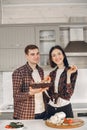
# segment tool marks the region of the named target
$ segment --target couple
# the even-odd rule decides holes
[[[48,75],[51,77],[52,87],[51,85],[49,89],[47,88],[35,88],[33,89],[30,84],[32,82],[30,81],[37,82],[42,82],[40,81],[44,80],[44,74],[43,70],[38,64],[40,57],[39,48],[35,45],[29,45],[25,47],[25,54],[27,61],[27,63],[23,66],[15,70],[12,75],[13,87],[14,108],[14,113],[13,118],[16,119],[45,119],[49,118],[57,112],[58,112],[62,111],[66,113],[66,117],[73,117],[72,107],[71,106],[70,99],[73,93],[77,76],[77,70],[76,66],[69,66],[66,55],[61,47],[57,45],[51,48],[49,54],[49,59],[51,67],[55,69]]]

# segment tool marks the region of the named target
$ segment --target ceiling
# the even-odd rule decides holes
[[[50,4],[49,3],[51,4],[52,3],[57,3],[61,4],[59,3],[66,4],[77,3],[78,4],[83,3],[87,3],[87,0],[1,0],[2,5],[7,5],[11,4],[9,5],[13,4],[11,5],[16,4],[35,4],[46,3]]]

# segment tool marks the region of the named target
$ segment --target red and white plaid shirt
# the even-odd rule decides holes
[[[35,115],[35,99],[34,95],[32,96],[29,95],[29,87],[32,80],[34,81],[32,77],[32,73],[33,71],[32,69],[28,64],[27,62],[25,65],[15,70],[12,75],[13,86],[13,90],[14,106],[14,118],[21,119],[34,119]],[[45,78],[44,77],[44,73],[42,68],[37,65],[36,67],[40,75],[41,79]]]

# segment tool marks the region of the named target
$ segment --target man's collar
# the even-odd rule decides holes
[[[26,65],[28,69],[32,74],[33,70],[28,63],[27,61]],[[38,65],[36,65],[36,69],[38,69]]]

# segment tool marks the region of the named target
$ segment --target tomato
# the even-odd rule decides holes
[[[51,81],[51,77],[49,75],[47,78],[47,81]]]
[[[69,124],[69,125],[73,123],[73,120],[70,118],[64,118],[64,123]]]
[[[47,76],[46,79],[47,81],[51,81],[51,77],[49,76]]]
[[[67,120],[67,118],[64,118],[64,123],[68,123]]]
[[[50,83],[51,81],[51,77],[50,76],[46,76],[43,81],[43,83],[47,83],[45,82]]]
[[[13,128],[9,125],[6,125],[5,128]]]
[[[68,124],[72,124],[73,122],[73,120],[72,119],[68,119]]]

